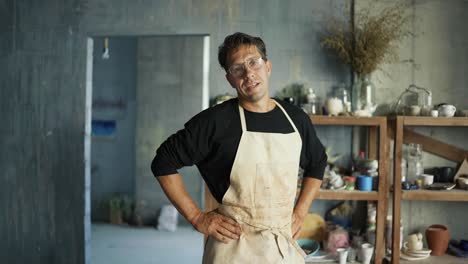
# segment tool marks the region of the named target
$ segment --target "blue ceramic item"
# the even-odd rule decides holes
[[[302,248],[302,249],[310,251],[308,255],[307,253],[308,256],[312,256],[318,252],[320,248],[320,246],[318,242],[314,240],[310,239],[301,239],[297,240],[298,245]]]

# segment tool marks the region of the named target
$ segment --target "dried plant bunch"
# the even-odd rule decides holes
[[[328,34],[324,36],[321,42],[322,46],[335,52],[342,62],[350,65],[355,73],[360,74],[369,74],[376,70],[381,64],[394,62],[398,60],[398,50],[399,42],[410,33],[405,28],[409,19],[405,14],[405,10],[409,5],[400,3],[383,9],[373,15],[371,7],[367,7],[360,10],[355,17],[354,28],[350,22],[336,19],[333,18],[328,29]]]

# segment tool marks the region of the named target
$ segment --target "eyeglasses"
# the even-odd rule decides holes
[[[242,76],[246,73],[246,69],[245,66],[246,64],[248,68],[252,70],[258,70],[264,65],[264,61],[262,57],[255,57],[253,58],[248,59],[242,64],[235,64],[230,66],[228,70],[229,73],[233,76],[237,78],[241,77]]]

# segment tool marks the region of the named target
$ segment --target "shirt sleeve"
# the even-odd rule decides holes
[[[201,161],[208,154],[210,147],[210,131],[213,131],[212,126],[209,121],[200,116],[195,116],[183,126],[185,127],[172,135],[160,145],[152,162],[151,169],[155,177],[178,173],[177,170],[185,166],[191,166]]]
[[[301,154],[301,160],[300,164],[304,171],[304,177],[309,177],[316,178],[322,180],[323,178],[325,168],[327,164],[327,160],[328,158],[324,147],[318,138],[314,127],[310,119],[306,114],[304,117],[302,124],[302,138],[303,142]]]

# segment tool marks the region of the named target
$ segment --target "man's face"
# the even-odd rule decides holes
[[[243,45],[228,54],[227,62],[229,66],[229,70],[226,74],[226,77],[231,86],[237,90],[239,100],[243,100],[254,103],[266,98],[269,98],[269,79],[271,72],[271,64],[269,60],[265,62],[261,57],[261,55],[255,45]]]

